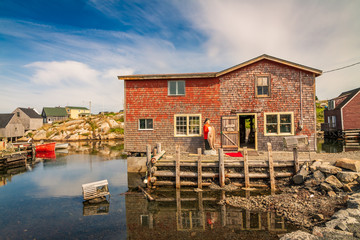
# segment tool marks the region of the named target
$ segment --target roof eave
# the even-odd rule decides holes
[[[212,78],[216,76],[216,73],[201,73],[197,74],[196,73],[192,74],[171,74],[143,75],[130,75],[118,76],[118,79],[121,80],[152,80],[171,79],[185,79],[204,78]]]

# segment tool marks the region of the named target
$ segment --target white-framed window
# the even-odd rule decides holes
[[[294,121],[293,112],[279,112],[277,113],[265,113],[264,116],[265,119],[264,124],[264,134],[265,136],[274,135],[294,135]]]
[[[330,128],[336,128],[336,116],[328,116],[328,121]]]
[[[168,81],[168,95],[171,96],[181,96],[185,95],[185,81],[181,80],[179,81]]]
[[[153,119],[139,119],[139,130],[153,130]]]
[[[335,101],[333,100],[329,100],[328,103],[328,108],[329,110],[333,110],[335,107]]]
[[[256,95],[256,97],[270,97],[270,76],[268,75],[259,75],[255,77]]]
[[[174,134],[176,137],[197,136],[201,136],[201,114],[177,114],[179,115],[174,115]]]

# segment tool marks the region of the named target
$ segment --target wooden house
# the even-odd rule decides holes
[[[11,140],[15,139],[24,135],[24,127],[22,123],[18,117],[14,113],[10,113],[8,114],[0,114],[0,139],[4,139]]]
[[[90,115],[90,110],[88,108],[84,107],[68,106],[65,107],[67,113],[71,119],[76,119],[82,116],[86,116]]]
[[[338,97],[328,100],[328,109],[324,109],[324,124],[322,124],[322,129],[325,133],[325,135],[337,137],[341,136],[346,132],[353,132],[360,131],[360,88],[359,88],[341,93]]]
[[[57,121],[62,121],[68,119],[68,117],[69,117],[65,108],[61,107],[44,107],[41,114],[44,123],[51,123]]]
[[[25,131],[30,130],[35,130],[39,128],[43,125],[43,118],[32,108],[20,108],[20,107],[16,109],[12,112],[19,118],[23,125]]]
[[[144,152],[146,143],[155,146],[159,141],[167,151],[174,151],[176,143],[180,145],[182,151],[195,152],[197,148],[204,147],[203,130],[203,121],[208,117],[216,130],[216,147],[221,147],[225,150],[236,151],[244,146],[256,150],[267,150],[267,142],[271,142],[274,150],[283,150],[283,140],[284,136],[306,135],[310,143],[310,149],[316,150],[315,78],[321,75],[323,71],[267,55],[260,56],[219,72],[172,74],[132,75],[118,76],[119,80],[124,80],[125,112],[125,150],[129,152]]]

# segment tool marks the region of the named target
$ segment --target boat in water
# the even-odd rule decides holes
[[[55,151],[55,147],[56,143],[54,142],[50,143],[41,144],[36,146],[35,147],[36,152],[48,152]]]
[[[55,149],[67,149],[69,145],[69,143],[57,143],[56,142]]]

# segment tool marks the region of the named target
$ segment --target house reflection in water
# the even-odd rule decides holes
[[[219,196],[214,196],[214,192],[210,192],[176,191],[161,191],[152,203],[148,201],[141,195],[135,194],[126,195],[126,218],[128,239],[147,239],[151,237],[159,236],[163,239],[181,238],[182,239],[198,237],[212,239],[234,237],[238,238],[241,234],[241,239],[278,239],[277,234],[287,232],[288,230],[283,218],[275,215],[273,212],[252,212],[223,205],[216,204],[225,194],[223,191]]]

